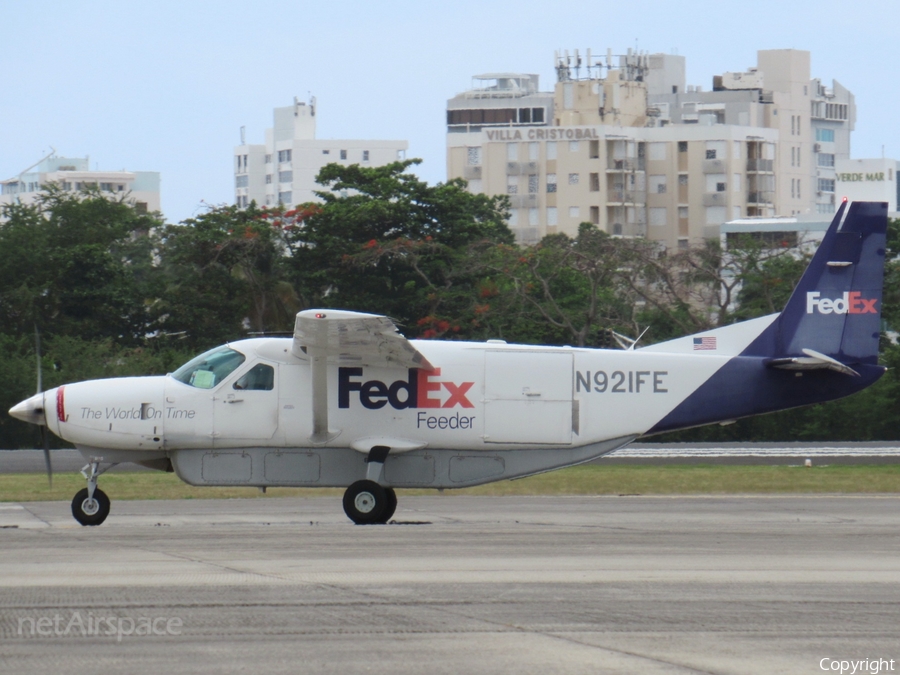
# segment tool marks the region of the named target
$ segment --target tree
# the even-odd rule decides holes
[[[523,336],[525,341],[564,342],[580,346],[609,344],[609,330],[621,330],[630,323],[631,313],[627,300],[620,292],[618,277],[620,240],[611,237],[589,223],[581,223],[577,237],[573,239],[564,234],[549,235],[532,247],[499,246],[483,252],[482,264],[494,279],[500,278],[505,281],[506,297],[494,303],[493,318],[502,313],[508,316],[510,309],[514,309],[515,322],[522,328],[522,306],[531,311],[534,326]]]
[[[0,235],[0,331],[31,335],[36,324],[44,335],[64,334],[89,339],[111,338],[124,343],[137,344],[149,328],[150,318],[144,302],[151,292],[152,247],[149,243],[149,232],[161,223],[156,217],[139,212],[127,201],[109,198],[93,188],[72,194],[50,184],[45,188],[38,201],[29,205],[15,204],[4,206],[0,215],[3,220]]]
[[[405,170],[420,160],[412,160],[376,167],[325,165],[316,180],[327,189],[316,194],[324,201],[320,206],[304,205],[299,208],[305,215],[300,224],[287,233],[293,283],[308,304],[388,314],[407,326],[426,333],[433,318],[452,324],[470,302],[465,293],[477,284],[466,254],[475,242],[512,243],[513,237],[505,223],[506,199],[469,193],[461,179],[430,186]]]
[[[643,308],[634,314],[638,322],[650,327],[646,340],[653,342],[698,332],[781,310],[808,262],[801,243],[791,245],[780,242],[776,245],[749,237],[739,237],[729,241],[729,247],[723,250],[717,240],[709,240],[675,251],[665,250],[656,243],[645,239],[621,239],[616,255],[619,261],[619,282]]]
[[[184,333],[189,344],[199,349],[237,338],[248,331],[267,332],[292,330],[294,316],[302,305],[287,279],[287,251],[278,215],[252,205],[246,209],[230,206],[216,207],[179,225],[168,225],[162,230],[159,252],[162,289],[155,305],[159,328],[166,333]]]

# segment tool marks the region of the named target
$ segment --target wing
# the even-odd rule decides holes
[[[327,362],[372,366],[434,369],[428,361],[397,329],[396,325],[386,316],[340,310],[306,310],[297,314],[292,348],[292,352],[297,358],[309,359],[311,370],[313,430],[310,440],[313,444],[324,444],[339,435],[340,431],[330,429],[328,423],[328,391]]]
[[[299,358],[306,358],[312,353],[325,356],[328,361],[358,365],[434,369],[427,359],[400,333],[392,320],[385,316],[341,310],[306,310],[297,314],[292,349],[292,353]]]

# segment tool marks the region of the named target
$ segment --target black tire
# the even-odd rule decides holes
[[[355,524],[375,524],[383,522],[381,519],[389,501],[386,490],[374,481],[366,480],[361,480],[353,483],[346,491],[343,498],[343,506],[346,514]]]
[[[385,488],[387,499],[387,504],[379,522],[384,524],[388,523],[393,516],[396,510],[398,502],[396,493],[393,488]]]
[[[110,501],[107,495],[97,487],[93,494],[93,504],[88,501],[88,488],[83,488],[74,497],[71,507],[74,518],[83,526],[96,526],[102,524],[110,513]]]

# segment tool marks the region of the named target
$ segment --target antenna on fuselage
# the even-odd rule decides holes
[[[628,351],[633,351],[638,343],[643,337],[649,329],[648,325],[635,340],[631,338],[611,330],[610,333],[622,349]]]

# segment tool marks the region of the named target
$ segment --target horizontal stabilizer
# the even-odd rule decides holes
[[[776,368],[790,370],[808,370],[829,369],[847,375],[859,377],[859,373],[855,370],[833,358],[811,349],[805,348],[801,350],[806,356],[800,357],[777,358],[770,361],[768,365]]]

